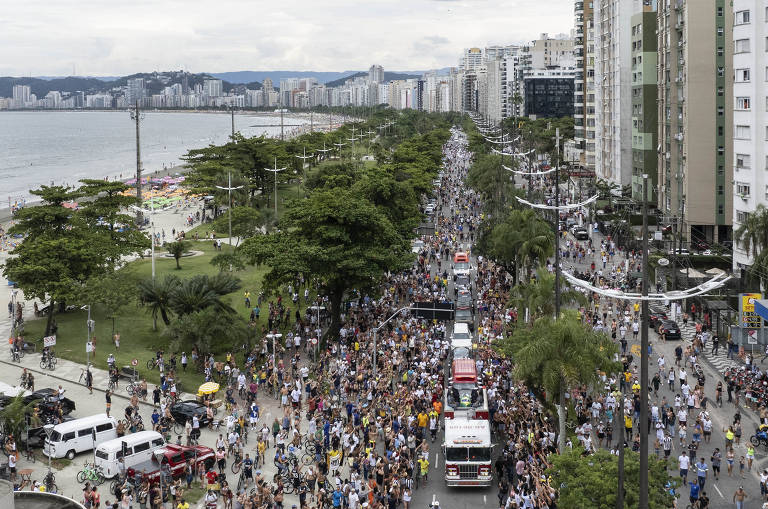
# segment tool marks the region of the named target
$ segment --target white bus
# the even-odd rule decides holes
[[[447,486],[492,486],[493,480],[492,465],[491,461],[492,449],[490,425],[487,420],[475,420],[457,415],[454,419],[444,419],[445,435],[443,450],[445,458],[445,480]]]
[[[96,458],[95,463],[102,468],[102,472],[106,478],[112,478],[120,473],[120,460],[124,457],[125,470],[150,459],[156,450],[164,447],[166,443],[161,434],[154,431],[142,431],[104,442],[97,447],[95,454]]]

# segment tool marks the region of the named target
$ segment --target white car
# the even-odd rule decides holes
[[[424,248],[425,244],[422,240],[418,239],[413,241],[412,246],[412,252],[416,254],[419,254]]]

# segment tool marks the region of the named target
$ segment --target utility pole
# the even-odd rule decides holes
[[[286,169],[286,167],[280,168],[278,169],[276,165],[276,155],[275,158],[275,168],[265,168],[265,171],[269,171],[274,173],[274,207],[275,221],[277,221],[277,173]]]
[[[622,390],[619,390],[619,396],[617,404],[617,411],[615,415],[616,421],[618,425],[618,478],[616,504],[616,509],[624,509],[624,455],[625,449],[624,444],[625,440],[624,435],[624,395]],[[621,378],[625,374],[621,372]]]
[[[304,165],[307,159],[310,159],[314,157],[314,154],[310,154],[308,157],[306,154],[306,148],[304,145],[303,150],[303,156],[298,155],[294,156],[299,159],[301,159],[301,167],[302,181],[304,178]],[[297,198],[299,195],[299,187],[297,184]],[[297,178],[298,180],[298,176],[297,174]]]
[[[281,141],[284,141],[284,110],[281,103],[280,108],[280,115],[281,135]]]
[[[560,232],[559,228],[560,218],[560,213],[559,209],[560,205],[559,168],[559,143],[560,141],[559,128],[556,128],[556,153],[555,180],[555,229],[556,241],[555,246],[556,250],[555,257],[555,310],[556,318],[560,317],[560,252],[559,248]]]
[[[245,186],[232,187],[231,178],[231,171],[228,171],[228,187],[216,186],[219,189],[228,191],[228,207],[229,239],[230,251],[232,248],[232,238],[231,219],[232,201],[231,194],[232,190],[242,189]]]
[[[230,105],[231,117],[231,130],[232,134],[231,134],[233,141],[235,136],[235,131],[234,112],[234,105]]]
[[[649,309],[647,299],[642,299],[641,340],[640,415],[639,429],[640,437],[640,476],[639,509],[648,509],[649,500],[648,495],[649,484],[648,467],[648,383],[648,348],[649,344],[648,329]],[[643,297],[648,297],[648,202],[647,197],[648,175],[643,173],[643,193],[642,268],[642,293]]]
[[[314,111],[310,110],[310,124],[311,128],[310,131],[312,133],[314,132],[313,117],[313,112]]]
[[[137,201],[140,207],[142,200],[142,172],[141,163],[140,140],[140,125],[141,117],[138,100],[135,101],[135,111],[133,112],[132,117],[135,121],[136,138],[136,193]],[[137,215],[137,223],[141,225],[143,217],[142,213],[140,211]]]

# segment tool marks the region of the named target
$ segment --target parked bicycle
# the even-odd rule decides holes
[[[100,467],[90,464],[86,462],[83,469],[77,474],[76,478],[79,483],[83,483],[89,481],[93,483],[98,486],[102,484],[105,480],[105,478]]]

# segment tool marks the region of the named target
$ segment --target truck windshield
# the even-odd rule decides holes
[[[457,461],[467,461],[467,448],[446,448],[446,462]]]
[[[469,461],[491,461],[491,448],[486,448],[472,447],[468,449],[469,453]]]
[[[455,386],[448,391],[448,404],[454,408],[476,408],[482,406],[484,402],[480,392],[477,388],[465,389],[461,389]]]

